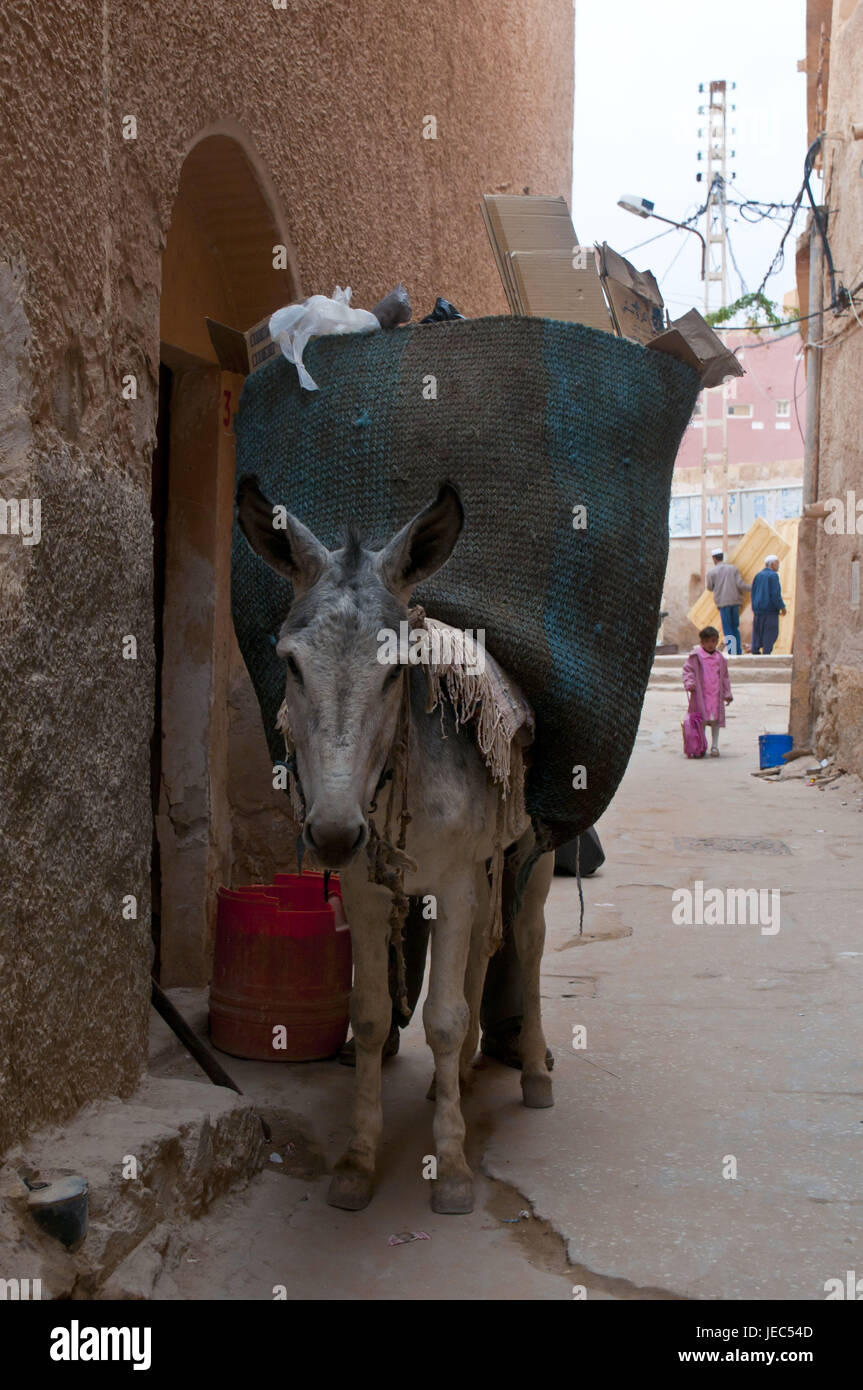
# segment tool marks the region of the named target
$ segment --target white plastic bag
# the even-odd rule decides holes
[[[271,338],[279,344],[286,359],[296,365],[301,386],[308,390],[319,389],[303,363],[302,356],[307,343],[313,337],[331,334],[366,333],[381,328],[378,320],[370,311],[350,308],[351,289],[336,286],[333,298],[315,294],[301,303],[288,306],[275,312],[270,318],[269,327]]]

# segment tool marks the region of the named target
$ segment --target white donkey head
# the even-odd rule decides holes
[[[436,572],[449,559],[461,531],[464,515],[458,493],[450,483],[441,484],[436,498],[378,551],[370,551],[353,532],[342,549],[330,552],[299,520],[265,498],[255,477],[242,478],[237,491],[238,523],[253,548],[270,567],[291,581],[295,597],[281,629],[277,652],[287,663],[286,706],[306,809],[303,839],[325,869],[343,868],[367,842],[369,810],[397,731],[400,701],[409,666],[380,663],[380,629],[398,632],[414,587]]]

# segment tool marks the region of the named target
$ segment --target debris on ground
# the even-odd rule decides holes
[[[784,761],[787,764],[804,757],[813,757],[813,750],[807,746],[805,747],[796,747],[783,755]]]
[[[810,775],[804,761],[800,758],[776,770],[778,773],[778,779],[783,781],[792,780],[800,780]]]
[[[817,786],[820,790],[848,776],[846,769],[833,763],[831,759],[824,758],[808,766],[801,755],[796,755],[794,761],[787,761],[782,765],[751,772],[750,776],[764,780],[783,781],[797,780],[804,781],[806,786]]]
[[[423,1231],[414,1232],[410,1231],[406,1231],[391,1235],[387,1242],[388,1246],[392,1247],[411,1242],[415,1240],[430,1240],[431,1238],[429,1234]]]
[[[845,775],[845,771],[842,767],[822,770],[814,769],[807,780],[807,785],[816,785],[821,789]]]

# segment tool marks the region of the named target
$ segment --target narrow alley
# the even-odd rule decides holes
[[[663,684],[648,690],[636,748],[618,796],[599,827],[608,857],[604,868],[584,882],[585,925],[580,937],[576,880],[557,876],[547,905],[549,931],[542,978],[545,1033],[554,1054],[555,1108],[537,1113],[521,1106],[517,1073],[480,1058],[466,1105],[469,1161],[482,1177],[471,1217],[435,1216],[429,1209],[422,1159],[432,1151],[431,1060],[418,1019],[403,1032],[401,1052],[384,1067],[384,1134],[378,1191],[366,1211],[346,1214],[325,1205],[326,1173],[346,1140],[354,1073],[334,1062],[272,1065],[221,1058],[272,1123],[274,1161],[244,1190],[219,1199],[154,1288],[155,1298],[272,1299],[278,1285],[292,1298],[337,1299],[820,1299],[827,1280],[844,1277],[860,1246],[863,1191],[859,1158],[863,1117],[863,1028],[859,1007],[863,951],[863,782],[847,774],[820,788],[801,775],[815,760],[798,760],[798,774],[775,783],[756,778],[758,733],[787,723],[788,684],[754,682],[737,685],[719,760],[689,761],[681,753],[682,692]],[[779,927],[674,925],[671,894],[700,880],[708,888],[781,889]],[[153,1069],[160,1075],[204,1079],[161,1023],[155,1023]],[[181,989],[174,995],[205,1036],[205,995]],[[430,1238],[390,1248],[391,1234],[426,1231]],[[586,1047],[572,1047],[577,1027],[586,1028]]]

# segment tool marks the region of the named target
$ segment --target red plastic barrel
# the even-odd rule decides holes
[[[324,897],[323,874],[310,872],[302,875],[278,874],[273,884],[218,890],[218,912],[210,1007],[210,1033],[215,1048],[235,1056],[265,1061],[302,1061],[330,1057],[341,1048],[347,1033],[352,971],[350,934],[341,909],[339,880],[331,876],[328,891],[336,900],[336,911]]]

